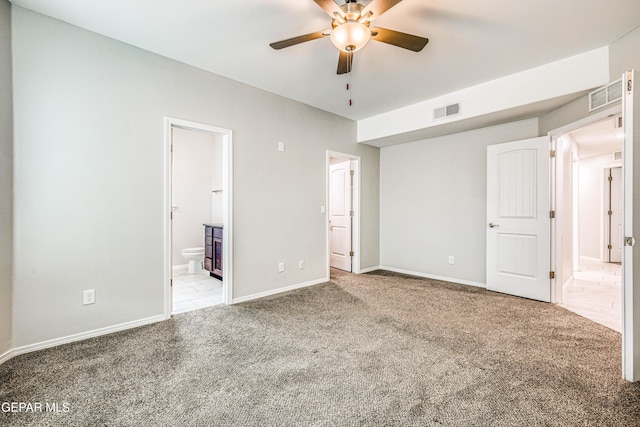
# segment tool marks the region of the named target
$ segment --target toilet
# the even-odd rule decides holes
[[[205,251],[204,247],[195,247],[193,248],[187,248],[182,250],[181,253],[184,258],[188,260],[188,274],[195,274],[203,272],[203,264]]]

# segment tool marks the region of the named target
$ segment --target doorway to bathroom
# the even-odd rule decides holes
[[[167,216],[165,238],[166,279],[165,284],[165,315],[168,319],[171,315],[231,302],[231,268],[230,249],[232,240],[230,219],[231,175],[231,131],[177,119],[167,118],[165,131],[166,149],[166,202]]]

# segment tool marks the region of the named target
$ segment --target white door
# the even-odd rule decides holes
[[[623,238],[622,231],[622,169],[619,167],[609,169],[610,173],[609,186],[609,209],[608,213],[609,223],[609,236],[610,240],[608,250],[608,258],[609,262],[621,263],[622,259]]]
[[[330,185],[329,218],[330,266],[350,272],[352,271],[352,258],[351,254],[352,248],[352,187],[351,162],[347,160],[342,162],[330,165]]]
[[[542,137],[489,146],[487,152],[487,289],[495,291],[542,301],[550,302],[550,137]]]
[[[629,381],[640,381],[640,280],[635,281],[633,273],[636,267],[640,268],[640,252],[633,247],[636,224],[640,224],[640,218],[635,218],[634,214],[640,214],[640,198],[637,193],[634,198],[634,176],[639,175],[635,180],[637,183],[640,178],[640,149],[634,150],[640,143],[640,131],[635,133],[635,129],[640,129],[640,114],[635,112],[635,105],[640,105],[640,91],[634,86],[638,82],[633,71],[623,74],[623,113],[624,133],[623,158],[623,235],[625,239],[625,245],[623,251],[623,267],[622,284],[623,288],[622,351],[622,362],[623,378]]]

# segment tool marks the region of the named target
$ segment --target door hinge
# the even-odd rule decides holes
[[[172,221],[173,217],[173,212],[170,212],[170,218]]]
[[[610,216],[614,213],[610,210],[608,212],[609,217]]]
[[[613,248],[611,244],[608,244],[607,246],[607,250],[608,248],[609,250]]]
[[[555,217],[555,211],[553,210],[551,210],[549,216],[552,219],[556,218]]]
[[[354,170],[350,170],[350,175],[353,176],[355,175],[355,171]]]
[[[611,176],[609,176],[608,179],[609,182],[612,182],[613,181],[613,177]]]
[[[555,158],[556,156],[556,150],[550,150],[550,156],[551,158]]]
[[[555,272],[553,271],[551,271],[549,275],[550,280],[551,279],[555,279]]]
[[[354,217],[354,212],[352,209],[350,212],[350,216],[353,217]]]
[[[350,251],[349,254],[350,257],[353,257],[354,256],[354,252],[352,251]]]

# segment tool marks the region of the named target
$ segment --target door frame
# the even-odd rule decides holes
[[[323,208],[325,215],[325,237],[326,271],[326,277],[330,278],[330,245],[329,222],[330,190],[330,170],[331,158],[338,158],[351,161],[354,172],[352,195],[353,202],[352,207],[354,213],[352,227],[352,249],[354,253],[352,260],[352,273],[358,274],[361,272],[360,267],[360,229],[361,219],[360,215],[361,209],[361,199],[360,195],[361,181],[361,175],[360,171],[361,165],[361,160],[360,156],[330,150],[326,150],[326,164],[325,168],[326,178],[326,195],[325,204]]]
[[[233,204],[233,134],[232,130],[165,116],[164,123],[164,184],[165,188],[163,214],[165,227],[164,234],[164,319],[170,319],[172,311],[172,226],[171,222],[172,186],[172,128],[178,128],[191,131],[215,134],[222,137],[222,157],[223,201],[222,214],[224,227],[223,250],[223,269],[224,273],[222,283],[223,303],[228,305],[232,303],[233,289]]]
[[[601,202],[603,207],[601,214],[602,214],[602,232],[603,238],[601,244],[601,257],[604,263],[610,262],[610,251],[607,247],[611,239],[611,216],[604,213],[609,210],[611,206],[611,183],[608,179],[608,175],[607,171],[611,171],[617,168],[621,168],[621,180],[622,178],[622,162],[615,163],[605,165],[602,170],[603,198]],[[624,196],[621,193],[621,198]],[[623,245],[622,250],[625,249]]]
[[[640,213],[640,198],[632,196],[637,192],[634,180],[640,173],[640,151],[634,147],[640,133],[640,115],[636,114],[640,102],[640,93],[635,86],[638,82],[636,70],[631,70],[623,73],[623,93],[622,100],[624,141],[623,142],[623,188],[623,229],[625,244],[623,248],[622,301],[622,366],[623,378],[629,381],[640,381],[640,287],[636,278],[640,269],[640,252],[634,250],[635,234]]]
[[[558,304],[562,303],[562,287],[565,283],[560,283],[558,271],[562,266],[562,254],[558,253],[557,248],[562,247],[562,240],[563,234],[559,220],[564,213],[558,211],[558,206],[556,198],[558,191],[557,187],[558,183],[557,177],[558,167],[557,163],[559,157],[557,156],[552,160],[551,175],[551,209],[557,213],[556,218],[551,221],[551,269],[556,272],[556,278],[551,280],[551,303]],[[552,142],[552,149],[557,150],[557,139],[563,135],[606,119],[613,116],[622,114],[622,108],[621,103],[613,106],[576,121],[555,129],[548,132]],[[569,243],[573,246],[573,241]]]

